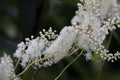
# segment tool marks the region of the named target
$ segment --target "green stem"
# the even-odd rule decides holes
[[[20,61],[20,57],[17,61],[17,62],[15,66],[15,71]]]
[[[83,49],[80,54],[67,65],[60,73],[54,80],[58,80],[60,77],[68,67],[80,57],[83,52]]]
[[[24,70],[15,77],[21,76],[24,72],[26,72],[29,67],[30,67],[30,63],[28,63],[28,64]]]
[[[35,63],[40,62],[38,61],[42,61],[46,59],[51,58],[49,57],[53,55],[50,55],[42,59],[37,60],[33,61],[35,62],[29,63],[28,64],[24,70],[16,76],[16,77],[20,76],[30,68],[30,66],[31,66]],[[14,76],[13,80],[15,78]]]
[[[79,50],[79,48],[76,49],[69,54],[64,57],[69,57],[70,56]]]

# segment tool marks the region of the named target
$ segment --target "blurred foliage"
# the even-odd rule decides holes
[[[55,28],[58,32],[59,33],[62,28],[67,25],[70,25],[70,22],[75,13],[75,12],[77,9],[77,2],[79,2],[79,0],[0,0],[0,51],[1,55],[0,53],[1,56],[3,52],[7,52],[7,53],[12,55],[14,52],[16,48],[16,46],[20,41],[24,41],[24,38],[29,37],[32,35],[33,35],[37,36],[40,30],[44,29],[42,28],[48,29],[49,27],[53,27],[54,30]],[[91,61],[86,61],[84,57],[82,56],[69,67],[64,73],[61,77],[60,80],[120,80],[120,62],[119,60],[113,63],[107,62],[103,62],[99,61],[99,59],[98,55],[93,56],[93,60],[95,60],[95,62]],[[58,63],[46,68],[41,69],[37,77],[37,80],[54,80],[54,79],[60,72],[71,60],[75,58],[75,55],[63,60]],[[119,30],[111,32],[112,36],[111,42],[109,48],[110,51],[113,52],[117,50],[120,51],[120,30]],[[21,77],[25,80],[31,80],[32,76],[35,71],[33,68],[31,68]],[[108,34],[107,39],[106,39],[104,44],[107,44],[108,41],[110,36]],[[17,71],[21,71],[22,70],[21,68]]]

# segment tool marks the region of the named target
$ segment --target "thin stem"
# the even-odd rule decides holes
[[[29,67],[30,67],[30,63],[28,63],[28,64],[24,70],[15,77],[21,76],[24,72],[26,72]]]
[[[60,77],[68,67],[80,57],[83,52],[83,49],[79,55],[77,55],[77,57],[70,62],[60,73],[54,80],[58,80]]]
[[[36,80],[35,79],[37,75],[41,69],[42,68],[38,68],[33,75],[32,80]],[[71,51],[71,53],[64,57],[69,57],[70,56],[75,52],[79,50],[79,48],[78,48],[73,51]]]
[[[19,57],[15,66],[15,71],[16,69],[17,68],[20,61],[20,59]]]
[[[20,76],[29,69],[29,67],[33,65],[33,64],[37,62],[42,61],[51,57],[53,55],[50,55],[42,59],[36,60],[33,62],[28,64],[24,70],[16,76],[16,77],[19,76]],[[77,48],[76,50],[71,53],[70,55],[66,56],[67,57],[73,54],[74,52],[78,50]],[[15,77],[14,77],[14,78],[15,78]]]
[[[24,70],[15,77],[20,76],[29,69],[29,67],[33,65],[33,64],[38,62],[41,61],[42,61],[51,57],[53,55],[50,55],[42,59],[37,60],[33,61],[35,62],[29,63],[28,64]]]
[[[68,57],[71,56],[71,55],[79,50],[79,48],[78,48],[74,50],[69,54],[64,57]]]

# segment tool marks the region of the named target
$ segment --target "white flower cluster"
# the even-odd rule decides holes
[[[78,8],[79,8],[77,12],[76,10],[76,14],[73,18],[71,22],[73,26],[77,28],[78,29],[79,29],[78,37],[77,44],[80,48],[82,48],[87,51],[86,58],[90,59],[91,55],[90,55],[92,51],[95,51],[100,54],[102,58],[109,60],[107,61],[111,60],[113,63],[113,59],[117,60],[116,59],[120,56],[119,54],[120,54],[119,52],[115,53],[115,57],[113,54],[108,54],[109,52],[109,50],[106,50],[104,46],[102,44],[106,37],[106,35],[110,34],[109,33],[109,29],[111,31],[117,29],[115,28],[120,28],[120,8],[118,4],[117,5],[117,0],[82,0],[80,1],[84,4],[78,3]]]
[[[71,21],[72,25],[67,27],[64,27],[61,31],[58,37],[55,33],[52,29],[51,27],[48,31],[43,30],[43,32],[40,32],[40,36],[36,38],[35,39],[32,35],[30,40],[28,37],[25,42],[20,42],[22,43],[18,44],[18,47],[15,53],[13,55],[21,60],[21,64],[24,68],[27,64],[34,62],[36,63],[33,64],[36,66],[43,67],[50,66],[50,65],[59,61],[63,58],[69,53],[71,53],[75,51],[73,47],[85,50],[87,53],[85,54],[87,59],[90,59],[92,55],[92,52],[96,52],[96,53],[100,54],[101,58],[106,59],[109,61],[118,60],[116,59],[120,57],[120,53],[118,52],[117,52],[114,54],[108,52],[110,51],[104,48],[103,43],[106,37],[109,33],[109,29],[111,31],[116,29],[120,27],[120,8],[118,4],[117,5],[117,0],[81,0],[81,3],[78,3],[78,11],[76,11],[76,14]],[[35,61],[40,60],[37,62],[35,62]]]
[[[46,53],[50,55],[51,53],[53,56],[53,61],[51,62],[56,63],[57,62],[67,55],[67,54],[72,47],[73,44],[76,40],[78,32],[78,30],[75,30],[75,28],[71,26],[67,27],[65,27],[61,30],[60,34],[53,44],[47,49],[49,50],[46,50]]]
[[[4,56],[0,58],[0,80],[22,80],[16,77],[15,73],[14,73],[14,66],[13,66],[13,62],[12,59],[10,58],[10,56],[8,56],[8,55],[4,54]],[[15,76],[16,78],[14,78]],[[13,79],[14,78],[14,79]]]
[[[113,62],[119,58],[120,58],[120,52],[116,51],[116,53],[112,54],[109,50],[105,49],[103,43],[110,31],[120,28],[120,6],[117,2],[117,0],[80,0],[81,3],[78,3],[78,10],[75,15],[71,21],[72,26],[67,26],[62,29],[59,35],[56,34],[56,31],[53,31],[51,27],[47,32],[44,28],[43,31],[38,34],[40,34],[38,37],[34,38],[34,36],[31,36],[31,38],[26,38],[24,42],[19,43],[17,47],[18,47],[13,56],[19,59],[21,63],[20,64],[25,68],[31,64],[33,63],[33,67],[36,68],[40,67],[38,68],[49,66],[54,63],[56,63],[62,59],[66,56],[75,52],[79,49],[82,49],[87,52],[85,53],[86,59],[91,59],[92,55],[92,52],[96,52],[94,53],[99,54],[102,59]],[[20,80],[15,74],[15,70],[14,68],[12,59],[8,55],[4,54],[4,57],[1,57],[0,60],[0,80],[9,80],[13,79],[16,80]]]
[[[45,58],[48,57],[48,58],[42,61],[36,62],[34,65],[38,67],[39,65],[39,67],[43,67],[50,66],[50,65],[59,61],[66,56],[69,51],[72,47],[74,42],[76,41],[78,30],[73,27],[69,26],[70,27],[64,27],[61,31],[59,36],[55,34],[55,33],[50,27],[50,30],[48,32],[44,30],[43,29],[44,34],[43,35],[41,31],[40,34],[40,36],[34,39],[32,37],[31,41],[29,38],[27,38],[25,43],[23,42],[22,41],[19,45],[18,43],[18,47],[15,53],[14,52],[14,56],[21,59],[21,64],[24,68],[28,62],[29,63]]]
[[[25,38],[26,42],[20,42],[22,43],[18,44],[18,47],[15,53],[14,52],[14,56],[20,59],[21,59],[21,64],[24,68],[28,62],[29,63],[30,63],[36,60],[44,58],[46,54],[45,52],[48,48],[54,41],[58,35],[54,33],[57,31],[52,31],[52,28],[51,28],[47,31],[46,32],[44,28],[43,31],[44,32],[40,32],[40,36],[34,39],[34,36],[31,36],[31,39],[27,38],[26,39]],[[42,64],[40,61],[39,63],[35,63],[35,65],[39,65],[40,68],[42,66],[39,64]]]

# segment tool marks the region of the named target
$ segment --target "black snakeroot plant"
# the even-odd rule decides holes
[[[117,0],[80,0],[80,3],[78,3],[78,9],[75,13],[75,15],[71,21],[71,26],[66,26],[61,30],[60,34],[56,34],[56,31],[54,30],[50,27],[48,31],[47,31],[44,29],[40,32],[38,37],[34,38],[34,36],[31,36],[31,38],[26,38],[24,42],[19,43],[15,52],[13,56],[17,58],[18,60],[15,66],[13,64],[13,60],[6,54],[5,53],[3,57],[1,57],[0,68],[0,76],[1,80],[21,80],[20,77],[28,68],[32,66],[32,67],[36,69],[36,71],[33,76],[33,80],[34,80],[40,69],[51,65],[58,62],[62,59],[66,57],[71,56],[75,53],[81,50],[81,51],[76,57],[76,58],[71,61],[61,72],[55,79],[55,80],[59,80],[58,79],[69,66],[77,59],[82,55],[85,55],[86,59],[87,60],[88,60],[92,59],[93,55],[94,54],[98,55],[101,60],[104,60],[113,62],[119,58],[120,58],[120,52],[116,51],[115,53],[110,53],[108,49],[103,45],[103,43],[106,38],[106,36],[110,34],[110,31],[116,30],[116,29],[120,28],[120,6],[117,2]],[[21,73],[17,74],[15,74],[15,71],[18,65],[19,63],[23,68],[24,69]]]

